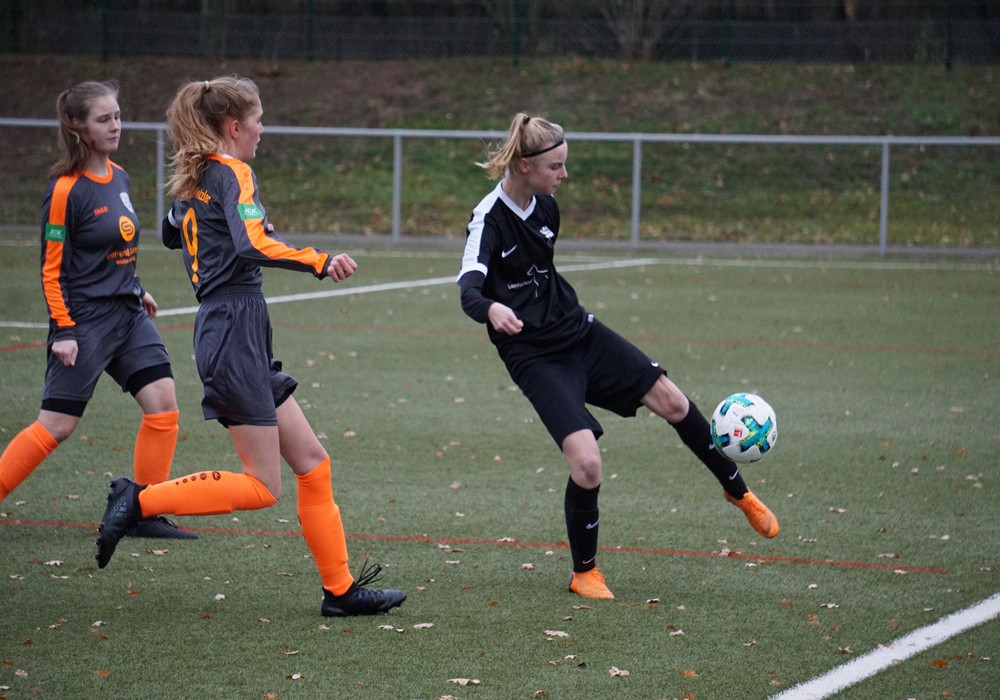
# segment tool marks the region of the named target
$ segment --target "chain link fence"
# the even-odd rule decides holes
[[[710,0],[407,0],[9,0],[0,3],[0,52],[79,53],[125,56],[187,56],[298,60],[360,60],[468,57],[539,58],[572,55],[600,58],[701,61],[884,62],[994,63],[1000,61],[1000,2],[975,0]]]

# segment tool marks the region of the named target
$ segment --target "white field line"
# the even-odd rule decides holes
[[[918,629],[891,643],[879,646],[863,655],[826,673],[811,680],[792,687],[770,698],[770,700],[821,700],[874,675],[889,667],[945,641],[971,628],[990,621],[1000,616],[1000,592],[974,605],[944,617],[932,624]]]
[[[754,268],[822,268],[888,270],[947,270],[994,271],[992,263],[931,263],[909,262],[873,262],[778,260],[698,258],[662,258],[644,257],[640,258],[559,265],[560,272],[575,272],[601,270],[652,265],[707,266]],[[269,305],[395,290],[450,284],[455,282],[455,275],[415,280],[351,287],[344,287],[313,292],[270,297],[266,299]],[[197,313],[198,305],[159,310],[157,318]],[[0,321],[0,327],[43,329],[49,327],[47,323]]]

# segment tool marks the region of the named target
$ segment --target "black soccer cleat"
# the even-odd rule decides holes
[[[380,578],[381,567],[376,564],[369,565],[365,564],[362,568],[358,578],[344,594],[336,595],[324,588],[324,598],[321,609],[322,615],[328,617],[339,617],[384,614],[394,607],[401,605],[407,599],[404,591],[392,589],[372,589],[364,587]]]
[[[198,534],[194,532],[180,529],[176,524],[161,516],[142,518],[126,536],[136,538],[186,539],[198,539]]]
[[[142,487],[126,477],[120,477],[109,483],[111,490],[107,497],[108,503],[102,521],[98,528],[100,533],[95,542],[99,550],[95,556],[100,568],[104,568],[112,556],[119,541],[134,528],[142,516],[138,501],[138,494]]]

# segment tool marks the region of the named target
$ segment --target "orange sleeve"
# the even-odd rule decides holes
[[[245,228],[250,245],[266,260],[276,262],[279,267],[284,260],[311,269],[314,274],[321,277],[325,275],[329,255],[314,248],[308,247],[300,249],[289,245],[278,237],[269,235],[265,227],[265,220],[255,200],[255,188],[252,170],[246,165],[233,168],[239,184],[239,212]]]
[[[66,214],[69,195],[79,176],[63,176],[58,179],[51,196],[43,240],[44,250],[41,274],[43,290],[50,316],[56,323],[59,328],[67,328],[75,326],[69,310],[66,295],[62,286],[61,277],[64,247],[66,239]]]

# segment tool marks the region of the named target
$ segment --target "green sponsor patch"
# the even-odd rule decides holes
[[[263,214],[257,206],[253,204],[241,204],[237,206],[240,216],[243,221],[255,219],[263,219]]]
[[[47,224],[45,232],[45,240],[51,242],[64,243],[66,236],[66,230],[65,226],[51,224]]]

